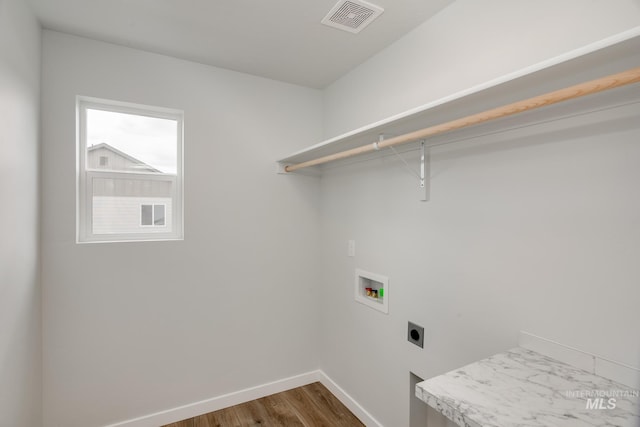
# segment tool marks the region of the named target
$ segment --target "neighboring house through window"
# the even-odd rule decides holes
[[[128,104],[82,97],[78,99],[78,202],[77,241],[85,242],[182,239],[182,214],[182,112],[160,108]]]

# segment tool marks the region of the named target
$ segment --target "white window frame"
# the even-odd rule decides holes
[[[76,243],[83,243],[148,241],[169,240],[183,240],[183,130],[184,116],[183,111],[179,110],[82,96],[78,96],[76,100],[76,174],[77,178],[76,189]],[[87,169],[86,114],[87,109],[100,110],[173,120],[177,121],[177,169],[176,174],[164,174],[149,172],[136,172]],[[125,177],[129,179],[172,181],[171,206],[171,232],[96,234],[93,233],[92,188],[90,184],[94,178],[121,179]],[[165,219],[168,214],[165,205]]]

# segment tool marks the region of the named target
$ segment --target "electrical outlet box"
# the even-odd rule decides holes
[[[423,348],[424,340],[424,328],[412,322],[408,322],[408,335],[407,337],[408,341],[412,343],[421,348]]]

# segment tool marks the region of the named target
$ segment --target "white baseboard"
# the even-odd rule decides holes
[[[358,418],[368,427],[383,427],[383,425],[379,422],[355,400],[321,370],[318,371],[320,377],[319,381]]]
[[[156,427],[187,419],[281,392],[313,383],[319,381],[367,426],[384,427],[380,423],[321,370],[316,370],[291,377],[219,396],[129,420],[111,424],[104,427]]]
[[[243,403],[294,388],[310,384],[317,381],[321,381],[322,377],[319,371],[312,371],[284,379],[253,387],[170,409],[141,417],[112,424],[104,427],[157,427],[183,420]]]

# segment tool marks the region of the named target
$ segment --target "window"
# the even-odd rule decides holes
[[[77,102],[78,120],[77,162],[78,166],[77,223],[77,242],[94,242],[181,239],[183,235],[182,212],[182,150],[183,116],[181,111],[80,97]]]
[[[141,226],[165,226],[165,211],[166,205],[162,204],[151,205],[149,204],[142,204],[141,207]]]

